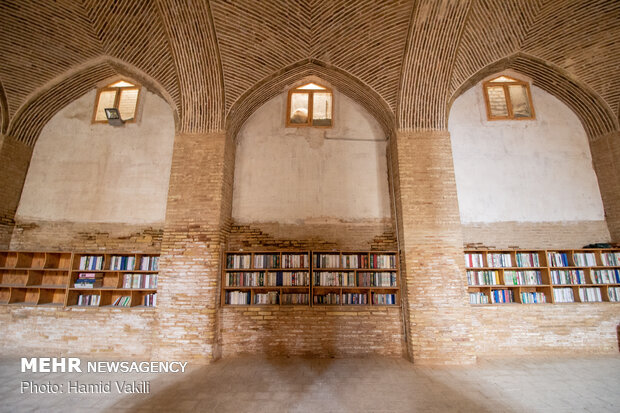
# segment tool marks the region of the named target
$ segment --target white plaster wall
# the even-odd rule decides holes
[[[287,94],[284,93],[261,106],[247,121],[237,136],[232,218],[241,223],[257,222],[306,223],[337,220],[348,221],[375,219],[382,220],[390,217],[385,136],[377,122],[361,106],[334,90],[334,127],[330,129],[302,128],[285,128],[285,117]]]
[[[524,222],[574,221],[593,221],[604,220],[603,207],[586,134],[578,118],[568,107],[551,95],[536,87],[531,87],[533,102],[536,113],[536,121],[487,121],[482,86],[478,84],[461,95],[454,103],[451,109],[449,122],[461,219],[462,223],[511,221]]]
[[[133,224],[160,223],[164,221],[171,164],[174,133],[174,122],[172,110],[164,100],[142,88],[142,116],[139,122],[121,127],[113,127],[106,124],[91,124],[96,91],[90,92],[70,104],[54,116],[43,129],[34,150],[16,217],[22,220],[34,219],[85,222],[129,223]]]

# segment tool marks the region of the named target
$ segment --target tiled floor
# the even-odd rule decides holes
[[[50,373],[46,374],[20,373],[19,359],[0,359],[0,412],[145,412],[149,411],[230,412],[572,412],[620,412],[620,355],[574,358],[529,358],[480,361],[477,365],[466,367],[419,367],[401,359],[379,358],[351,359],[283,359],[241,358],[221,360],[209,366],[189,366],[187,373],[171,374]],[[113,388],[111,394],[86,395],[66,394],[68,381],[82,384],[133,380],[149,381],[151,393],[142,395],[120,394]],[[21,381],[32,381],[36,384],[64,384],[64,394],[21,394]]]

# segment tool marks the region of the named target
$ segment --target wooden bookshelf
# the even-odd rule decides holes
[[[153,307],[156,301],[158,265],[159,254],[129,254],[123,253],[113,254],[107,253],[103,254],[58,252],[0,251],[0,304],[72,307],[84,303],[80,296],[96,296],[96,305],[89,305],[93,307],[114,306],[119,297],[130,297],[122,301],[128,307]],[[92,266],[86,266],[83,257],[95,256],[100,258],[100,262],[94,262]],[[134,265],[114,265],[118,262],[127,264],[130,257]],[[93,288],[85,288],[90,281],[85,281],[92,278]],[[115,257],[125,257],[124,261]],[[131,284],[126,284],[128,276]]]
[[[542,304],[592,302],[620,302],[620,249],[591,249],[515,250],[506,250],[465,250],[466,273],[471,304]]]
[[[399,274],[399,262],[397,252],[357,251],[283,251],[235,251],[225,252],[223,256],[222,287],[221,302],[223,306],[287,305],[322,306],[398,306],[400,302]],[[274,286],[274,274],[282,273],[282,277],[289,285],[292,271],[296,274],[295,278],[300,285],[286,286],[277,278]],[[301,268],[291,263],[289,257],[302,255],[306,257]],[[295,296],[295,302],[290,301]]]

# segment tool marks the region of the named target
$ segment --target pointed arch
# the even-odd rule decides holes
[[[177,108],[171,95],[157,82],[148,75],[131,65],[117,59],[106,56],[103,56],[89,61],[70,70],[61,76],[56,78],[32,94],[17,111],[8,126],[7,133],[17,140],[30,146],[34,146],[43,128],[54,115],[71,102],[79,98],[92,89],[97,87],[101,81],[121,76],[125,76],[134,79],[151,91],[157,94],[165,100],[173,110],[176,125],[178,121]]]
[[[619,129],[619,121],[611,109],[600,96],[589,87],[575,79],[562,69],[550,63],[536,57],[522,53],[516,53],[493,63],[480,70],[463,83],[451,96],[446,107],[446,118],[447,120],[452,105],[459,96],[489,75],[508,69],[518,72],[532,79],[532,84],[553,95],[569,107],[579,118],[590,140],[594,140],[598,137]]]
[[[263,104],[279,94],[286,91],[292,84],[309,76],[315,76],[321,78],[365,108],[379,123],[387,136],[392,136],[395,126],[395,117],[388,104],[378,93],[355,77],[339,69],[314,59],[307,59],[294,64],[264,79],[256,84],[235,101],[227,115],[227,132],[229,136],[235,137],[246,120]]]

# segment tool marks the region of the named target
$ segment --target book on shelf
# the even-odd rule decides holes
[[[620,287],[609,287],[608,290],[608,297],[610,302],[619,302],[620,300]]]
[[[289,272],[278,271],[276,272],[269,272],[267,276],[267,286],[309,286],[309,277],[310,277],[308,272]]]
[[[225,304],[234,305],[247,305],[251,304],[251,293],[248,291],[227,291],[225,294]]]
[[[355,272],[314,272],[314,285],[317,286],[356,286],[356,281]]]
[[[130,305],[131,297],[129,296],[120,296],[113,302],[112,306],[128,307]]]
[[[581,253],[577,252],[573,254],[573,259],[576,267],[577,266],[596,266],[596,261],[595,254],[591,252],[583,252]]]
[[[396,269],[397,265],[397,259],[396,255],[390,254],[385,254],[371,253],[370,256],[370,268],[375,269]]]
[[[601,291],[599,287],[583,287],[579,289],[580,302],[601,302],[602,298]]]
[[[357,287],[397,287],[397,277],[395,272],[358,272],[356,278],[357,276]]]
[[[520,297],[521,295],[521,302],[525,304],[531,304],[546,303],[546,297],[544,293],[540,292],[521,292]]]
[[[503,268],[508,267],[512,267],[512,258],[510,253],[487,253],[488,267]]]
[[[368,294],[362,293],[343,293],[342,296],[342,303],[345,305],[366,305],[368,304],[367,295]]]
[[[539,257],[538,253],[531,253],[517,252],[516,257],[517,267],[539,267],[540,265]]]
[[[319,268],[338,268],[340,263],[338,254],[332,254],[314,253],[314,267]]]
[[[603,266],[620,266],[620,252],[602,252],[601,255],[601,261]]]
[[[78,297],[77,304],[79,306],[98,306],[100,302],[100,296],[98,295],[84,295],[80,294]]]
[[[554,252],[549,252],[548,255],[548,259],[550,266],[555,267],[565,267],[569,266],[568,258],[568,254],[566,253]]]
[[[314,295],[313,299],[313,303],[321,305],[321,304],[326,305],[336,305],[340,304],[340,295],[336,293],[329,293],[325,294],[319,295]]]
[[[251,263],[251,254],[229,254],[226,258],[227,263],[226,264],[226,268],[233,269],[250,269]]]
[[[594,284],[616,284],[616,283],[620,284],[620,269],[607,269],[603,270],[599,269],[592,272],[592,280]]]
[[[280,258],[279,254],[255,254],[254,257],[253,268],[262,269],[280,268]]]
[[[144,306],[149,307],[155,307],[157,303],[157,293],[152,293],[150,294],[146,294],[145,293],[143,302]]]
[[[372,304],[375,305],[395,305],[396,303],[396,294],[392,294],[374,293],[373,291],[372,296]]]
[[[574,296],[573,289],[568,287],[564,287],[562,288],[554,288],[553,290],[554,298],[554,302],[559,303],[573,303],[574,301]]]
[[[465,263],[467,268],[480,268],[484,267],[483,254],[481,253],[465,253]]]
[[[301,254],[290,254],[282,253],[282,268],[309,268],[309,259],[307,253]]]
[[[142,258],[141,256],[140,269],[142,271],[158,271],[158,269],[159,257],[155,256],[143,256]]]
[[[496,290],[492,290],[491,293],[491,302],[494,303],[513,303],[514,301],[514,295],[512,290],[506,289],[500,289]]]
[[[103,266],[103,256],[99,255],[84,255],[80,257],[79,270],[93,270],[95,271],[102,270]]]
[[[521,271],[506,270],[504,273],[504,285],[542,285],[542,278],[541,271],[535,270],[527,270]]]
[[[585,284],[585,274],[584,270],[550,270],[551,279],[553,284],[563,285],[576,284]]]
[[[275,291],[268,291],[270,292],[260,293],[256,293],[254,296],[254,304],[261,305],[259,304],[276,305],[278,304],[279,293]]]
[[[135,260],[135,256],[112,256],[110,263],[110,270],[121,271],[129,270],[130,271],[134,270]]]
[[[499,274],[499,272],[495,270],[483,271],[474,271],[470,270],[465,274],[467,275],[468,285],[472,286],[489,285],[501,285]]]
[[[157,288],[157,274],[128,273],[123,274],[123,288],[130,289],[128,288],[139,289],[153,289]]]
[[[305,305],[309,304],[309,294],[307,293],[295,294],[297,293],[281,293],[281,305]]]
[[[101,287],[103,283],[103,275],[100,273],[79,273],[74,283],[74,288],[88,288],[92,289]]]
[[[489,300],[487,295],[481,292],[471,292],[469,293],[470,299],[470,304],[489,304]]]
[[[368,268],[369,262],[367,254],[345,254],[341,256],[341,268],[352,268],[354,269],[359,268]]]

